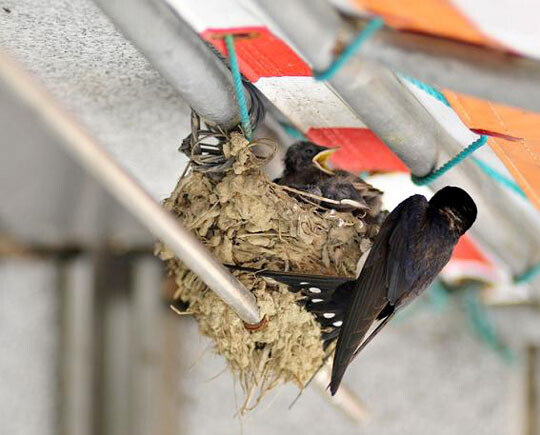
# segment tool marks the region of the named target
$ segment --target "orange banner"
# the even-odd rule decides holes
[[[468,127],[480,133],[490,135],[489,144],[506,166],[530,200],[540,209],[540,114],[526,111],[512,107],[444,90],[444,94],[456,112]]]
[[[388,25],[395,28],[431,34],[464,41],[475,44],[484,45],[504,49],[503,46],[478,30],[472,22],[466,17],[448,0],[350,0],[361,9],[383,17]]]

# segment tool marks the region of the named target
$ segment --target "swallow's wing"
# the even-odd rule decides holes
[[[353,288],[355,281],[348,277],[323,275],[302,274],[291,272],[283,272],[253,269],[242,267],[231,267],[232,269],[255,273],[260,276],[266,277],[287,285],[292,292],[300,292],[306,297],[303,301],[305,308],[315,316],[317,320],[324,328],[328,327],[332,329],[332,334],[328,337],[331,339],[337,336],[335,329],[342,326],[345,311],[352,298]],[[322,338],[326,340],[326,334]]]
[[[301,291],[324,299],[331,294],[341,285],[346,282],[352,279],[349,277],[326,275],[304,274],[293,272],[287,272],[264,270],[235,266],[228,266],[234,270],[239,270],[254,273],[260,276],[272,279],[281,283],[288,285],[292,291],[296,292]]]
[[[430,243],[430,233],[423,228],[427,208],[429,204],[423,196],[417,195],[409,198],[410,202],[401,212],[400,219],[396,222],[388,240],[386,258],[386,277],[387,299],[391,305],[397,305],[402,298],[408,294],[416,283],[419,276],[425,274],[426,270],[425,260],[428,256],[427,248]],[[424,248],[422,241],[428,242]]]
[[[420,215],[424,213],[428,205],[427,201],[422,195],[414,195],[401,203],[386,219],[381,228],[356,284],[353,298],[346,312],[336,348],[332,370],[331,388],[332,394],[336,391],[348,365],[354,357],[370,327],[382,312],[384,318],[393,313],[392,305],[395,295],[400,295],[406,292],[411,282],[411,277],[407,275],[402,266],[404,261],[413,261],[408,258],[411,235],[418,234],[422,220]]]
[[[258,275],[273,279],[284,284],[288,285],[290,290],[294,292],[301,292],[305,297],[305,309],[315,315],[319,323],[324,327],[333,327],[338,328],[342,325],[344,316],[345,310],[351,298],[352,293],[351,288],[354,281],[347,277],[315,275],[281,272],[265,271],[261,271]]]

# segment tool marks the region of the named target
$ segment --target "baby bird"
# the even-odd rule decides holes
[[[378,215],[382,206],[381,201],[382,192],[372,186],[354,174],[341,170],[332,169],[328,164],[329,157],[338,149],[325,148],[308,141],[302,141],[294,144],[288,149],[284,159],[285,169],[281,178],[275,180],[276,183],[287,186],[329,199],[334,201],[324,204],[339,211],[358,211],[366,213],[373,217]]]

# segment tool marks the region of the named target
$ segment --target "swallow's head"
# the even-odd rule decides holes
[[[450,226],[456,229],[460,236],[463,234],[473,225],[477,215],[477,208],[475,203],[468,193],[459,187],[447,186],[436,192],[429,202],[431,208],[438,211],[447,218]]]
[[[333,173],[328,165],[328,160],[335,150],[336,149],[330,149],[320,146],[308,141],[302,141],[291,145],[287,151],[284,159],[286,170],[290,172],[298,172],[307,171],[316,168],[330,174]]]

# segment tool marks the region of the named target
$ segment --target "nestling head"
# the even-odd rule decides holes
[[[332,154],[333,150],[320,146],[308,141],[300,141],[302,142],[297,142],[289,147],[286,153],[284,161],[286,170],[290,172],[299,172],[317,168],[321,169],[315,159],[319,156],[324,156],[327,158]]]
[[[437,210],[448,218],[458,231],[460,235],[464,234],[473,224],[477,215],[477,208],[475,203],[468,193],[460,188],[452,186],[448,186],[439,190],[429,201],[430,208]]]

